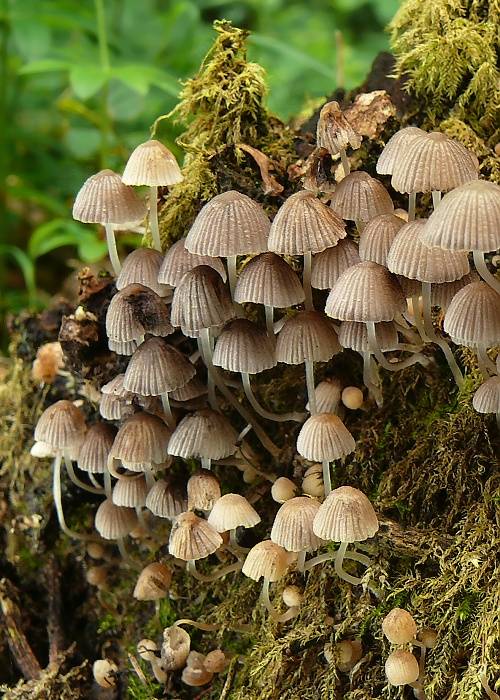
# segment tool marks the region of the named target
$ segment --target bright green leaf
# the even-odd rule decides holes
[[[83,100],[90,98],[98,92],[102,88],[109,76],[100,66],[94,65],[79,65],[71,68],[70,73],[70,84],[76,96]]]
[[[19,69],[18,73],[22,75],[27,75],[59,71],[67,70],[71,64],[67,61],[56,59],[40,59],[31,61],[25,64]]]

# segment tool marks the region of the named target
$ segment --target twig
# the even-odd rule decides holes
[[[42,671],[38,661],[35,656],[21,628],[21,617],[19,609],[12,598],[15,589],[13,585],[9,580],[4,578],[0,582],[0,605],[4,618],[8,644],[16,663],[26,680],[34,680],[40,677]]]
[[[60,577],[60,572],[54,557],[51,556],[45,569],[47,584],[48,606],[48,615],[47,630],[49,642],[49,664],[56,663],[58,656],[63,649],[64,645],[64,638],[61,626],[61,600]]]

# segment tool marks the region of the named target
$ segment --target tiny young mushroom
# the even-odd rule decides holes
[[[304,596],[302,592],[298,586],[294,585],[288,585],[283,589],[282,596],[283,601],[287,607],[292,608],[299,608],[303,601]]]
[[[181,679],[186,685],[194,687],[205,685],[212,680],[214,673],[208,670],[205,665],[205,656],[199,652],[191,651],[188,656],[185,667],[182,672]]]
[[[298,553],[297,566],[298,571],[304,571],[307,552],[315,551],[321,546],[322,542],[313,532],[313,521],[320,506],[318,500],[304,496],[299,496],[286,501],[280,508],[275,517],[270,536],[271,540],[290,552]]]
[[[105,590],[107,587],[107,583],[109,571],[109,567],[105,565],[99,566],[92,566],[87,569],[85,578],[88,584],[96,587],[100,590]]]
[[[185,630],[178,626],[174,625],[164,629],[163,634],[163,640],[161,648],[161,662],[162,668],[166,671],[172,671],[179,670],[184,667],[190,651],[191,640],[189,635]]]
[[[270,600],[269,595],[269,584],[281,579],[285,574],[290,563],[290,557],[284,548],[270,540],[265,540],[252,547],[248,553],[242,568],[242,574],[258,582],[263,577],[263,584],[261,594],[261,598],[262,602],[270,613],[272,618],[278,622],[289,620],[289,610],[282,615],[275,609]]]
[[[403,609],[399,608],[393,608],[385,617],[382,622],[382,631],[391,644],[402,645],[414,641],[417,631],[417,625],[410,613]]]
[[[496,419],[498,427],[500,428],[500,376],[495,375],[484,381],[474,394],[472,403],[473,407],[478,413],[487,414],[496,414]]]
[[[343,389],[342,394],[342,402],[346,408],[352,410],[356,410],[362,407],[364,400],[363,391],[357,387],[352,386],[348,386]]]
[[[225,669],[228,663],[228,659],[225,653],[220,649],[214,649],[207,654],[204,659],[203,664],[206,670],[212,673],[219,673]]]
[[[188,510],[200,510],[206,513],[211,511],[215,503],[221,496],[220,484],[216,476],[210,471],[206,469],[201,469],[190,477],[187,483]]]
[[[322,500],[325,498],[325,490],[323,480],[323,469],[322,464],[313,464],[305,471],[301,486],[303,494]]]
[[[124,374],[122,373],[114,377],[112,380],[101,387],[101,395],[99,403],[99,412],[101,416],[107,420],[121,420],[131,415],[135,412],[135,408],[130,404],[131,395],[123,389],[123,382]]]
[[[237,527],[252,528],[262,520],[246,498],[238,494],[230,493],[224,495],[216,500],[208,518],[208,522],[219,533],[229,532],[230,544],[237,554],[245,550],[238,544],[236,536]]]
[[[350,164],[346,154],[346,149],[349,144],[353,149],[357,149],[361,146],[362,136],[355,131],[340,108],[338,102],[334,101],[330,101],[323,106],[319,116],[316,133],[317,146],[325,149],[332,155],[340,154],[341,160],[345,177],[350,171]]]
[[[109,659],[99,659],[93,662],[92,671],[95,682],[101,687],[107,689],[115,687],[117,682],[116,674],[118,673],[118,667],[114,662]]]
[[[416,696],[421,698],[420,691],[423,689],[419,680],[420,671],[418,662],[415,656],[408,651],[402,649],[398,649],[390,654],[387,658],[385,664],[385,670],[386,676],[390,685],[397,686],[409,685],[420,693]]]
[[[274,501],[281,504],[296,496],[298,489],[295,483],[286,477],[278,477],[273,483],[271,490],[271,495]]]
[[[145,567],[140,573],[134,588],[133,595],[137,600],[144,601],[158,601],[166,597],[169,589],[172,577],[172,572],[166,565],[161,562],[153,562]]]

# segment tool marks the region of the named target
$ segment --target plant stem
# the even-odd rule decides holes
[[[386,359],[379,346],[376,338],[375,323],[373,322],[366,322],[370,350],[375,356],[380,365],[386,369],[395,372],[417,363],[427,366],[429,360],[419,353],[414,354],[408,358],[399,361],[395,363],[391,363]]]
[[[274,308],[271,306],[265,305],[265,316],[267,333],[271,338],[274,337]]]
[[[166,393],[161,394],[161,398],[163,410],[166,417],[167,425],[172,428],[175,427],[175,423],[171,409],[170,404],[168,392],[164,392]]]
[[[102,95],[101,110],[101,169],[106,168],[108,147],[108,140],[110,129],[110,122],[108,110],[108,91],[110,68],[110,59],[107,35],[104,0],[94,0],[96,19],[99,52],[100,66],[106,76],[106,81],[101,91]]]
[[[73,465],[72,460],[66,455],[64,455],[64,461],[68,475],[73,484],[77,486],[77,487],[90,493],[101,495],[104,493],[104,489],[101,487],[97,488],[93,486],[86,484],[77,477]]]
[[[441,191],[432,191],[432,196],[433,206],[434,210],[435,210],[441,201]]]
[[[361,578],[352,576],[346,572],[343,568],[343,562],[348,545],[349,544],[345,542],[341,542],[339,548],[336,553],[334,563],[335,567],[335,571],[340,578],[353,585],[361,584],[362,580]]]
[[[323,481],[325,497],[329,495],[332,489],[331,481],[330,464],[328,461],[322,461]]]
[[[203,582],[212,582],[230,573],[240,571],[243,563],[239,560],[235,563],[229,565],[215,571],[210,575],[204,575],[199,572],[196,567],[196,560],[191,560],[187,562],[187,571],[196,579]]]
[[[474,263],[478,273],[485,282],[493,289],[500,294],[500,281],[490,272],[488,268],[482,252],[478,251],[473,251],[473,257]]]
[[[153,246],[153,248],[161,252],[162,250],[160,235],[159,231],[157,197],[158,198],[158,186],[150,186],[149,203],[149,217]]]
[[[314,371],[314,362],[306,360],[305,363],[306,387],[308,396],[309,412],[311,416],[317,414],[317,405],[315,392]]]
[[[344,176],[348,176],[350,173],[350,163],[345,151],[344,147],[339,149],[342,164],[344,172]]]

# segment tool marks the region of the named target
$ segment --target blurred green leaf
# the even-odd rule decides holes
[[[76,96],[81,99],[85,100],[93,96],[102,88],[109,76],[100,66],[94,65],[76,65],[71,68],[70,73],[70,84]]]
[[[50,29],[47,25],[28,17],[17,17],[14,13],[12,25],[12,35],[15,43],[23,57],[29,60],[35,59],[41,57],[49,50],[51,42],[51,33]]]
[[[35,269],[33,262],[25,252],[16,246],[5,244],[0,244],[0,255],[12,258],[18,265],[22,272],[27,291],[28,291],[30,302],[36,298],[36,292]]]
[[[67,70],[70,65],[67,61],[56,59],[40,59],[28,62],[21,67],[18,72],[22,75],[27,75]]]
[[[71,127],[65,135],[65,142],[68,148],[74,157],[80,159],[87,159],[96,154],[101,143],[101,134],[97,128],[87,127]]]
[[[285,58],[291,59],[296,62],[304,65],[324,76],[330,78],[332,77],[332,68],[316,60],[312,56],[298,50],[292,46],[274,37],[253,33],[249,39],[249,43],[269,49]]]

